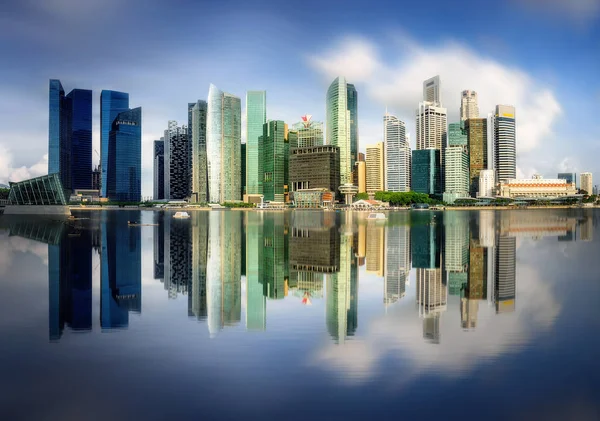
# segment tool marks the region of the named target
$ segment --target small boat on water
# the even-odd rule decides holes
[[[387,219],[386,215],[383,213],[370,213],[367,218],[367,220],[384,221]]]
[[[190,216],[187,212],[183,211],[179,211],[174,214],[173,218],[183,219],[188,218],[190,218]]]

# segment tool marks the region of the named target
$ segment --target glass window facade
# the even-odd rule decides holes
[[[439,149],[424,149],[422,150],[416,150],[412,152],[412,190],[419,193],[423,193],[433,195],[437,195],[441,194],[441,188],[440,153]]]
[[[470,193],[473,198],[477,195],[480,171],[488,168],[488,149],[487,126],[487,119],[483,118],[474,118],[466,121],[465,126],[467,133],[468,144],[470,165],[469,164],[470,182]]]
[[[208,179],[206,137],[207,113],[207,102],[199,100],[194,105],[192,109],[192,115],[191,126],[188,127],[188,134],[191,133],[192,139],[192,183],[191,187],[192,199],[196,202],[204,203],[208,201]]]
[[[263,135],[263,126],[266,122],[266,91],[248,91],[246,95],[246,115],[247,137],[246,143],[247,147],[246,162],[246,190],[248,194],[262,194],[262,176],[263,172],[262,163],[262,152],[259,148],[259,137]]]
[[[118,114],[113,123],[112,129],[109,134],[109,140],[107,178],[107,194],[109,199],[114,201],[137,202],[141,200],[141,106]]]
[[[283,121],[275,120],[264,123],[262,140],[264,173],[263,180],[263,192],[265,201],[270,201],[283,202],[285,199],[285,187],[288,181],[285,176],[286,169],[289,161],[289,143],[286,134],[286,125]]]
[[[327,91],[326,104],[326,122],[327,138],[326,140],[328,144],[340,147],[340,183],[345,184],[352,183],[352,179],[351,130],[351,113],[348,109],[348,86],[344,77],[338,77],[332,82]]]
[[[164,140],[154,140],[154,162],[153,171],[154,179],[153,188],[154,186],[153,194],[154,200],[160,200],[165,198],[164,191],[165,186],[164,183]]]
[[[66,195],[59,177],[58,173],[53,173],[47,175],[15,183],[10,183],[9,204],[14,205],[67,205]]]
[[[60,169],[60,150],[61,128],[61,107],[64,101],[64,90],[59,80],[50,79],[49,84],[49,136],[48,159],[48,174],[59,173]]]
[[[129,110],[129,94],[121,92],[106,90],[101,91],[101,108],[100,112],[101,126],[100,152],[101,158],[101,197],[107,197],[107,181],[109,152],[109,135],[112,129],[113,123],[118,114]]]

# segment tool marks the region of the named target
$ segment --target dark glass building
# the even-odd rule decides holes
[[[69,190],[80,189],[91,189],[92,185],[92,90],[75,89],[65,96],[63,88],[59,80],[51,79],[49,83],[49,161],[48,170],[49,174],[58,173],[64,188]]]
[[[340,156],[339,147],[331,145],[324,145],[292,149],[289,159],[289,179],[290,191],[296,191],[302,189],[325,188],[337,195],[340,182]]]
[[[358,95],[355,86],[352,84],[347,84],[347,108],[350,113],[350,138],[351,160],[351,168],[354,169],[354,165],[358,158],[358,106]]]
[[[558,173],[558,179],[562,179],[566,180],[567,183],[572,184],[577,184],[577,178],[576,173]]]
[[[440,150],[436,149],[424,149],[422,150],[416,150],[412,151],[412,190],[419,193],[423,193],[433,195],[437,195],[441,194],[441,179],[440,156]]]
[[[100,112],[101,124],[101,166],[101,189],[100,193],[102,197],[107,197],[109,148],[109,136],[112,129],[113,123],[119,113],[129,110],[129,94],[121,92],[106,90],[101,91],[101,108]]]
[[[185,125],[180,127],[174,126],[164,133],[168,138],[168,145],[165,143],[165,152],[168,147],[168,153],[165,153],[165,165],[168,172],[169,182],[165,192],[165,198],[176,200],[183,200],[190,197],[191,187],[190,185],[191,179],[188,166],[189,154],[188,130]],[[167,142],[167,137],[164,141]]]
[[[242,143],[241,146],[241,195],[243,198],[243,196],[246,192],[246,143]]]
[[[154,200],[160,200],[165,198],[164,167],[164,139],[159,140],[154,140],[154,153],[153,160],[154,158],[153,171],[153,196]]]
[[[137,202],[141,201],[141,107],[119,113],[113,122],[109,137],[107,180],[107,195],[109,199],[114,201]]]
[[[263,124],[263,135],[259,140],[259,146],[262,150],[263,162],[263,185],[264,201],[285,202],[286,187],[288,182],[285,177],[286,169],[289,158],[289,140],[287,136],[287,126],[283,121],[273,120]]]

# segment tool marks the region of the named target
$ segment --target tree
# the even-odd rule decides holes
[[[11,189],[0,188],[0,199],[8,199],[9,194],[10,190]]]
[[[367,200],[369,199],[369,195],[366,193],[357,193],[355,197],[355,200]]]

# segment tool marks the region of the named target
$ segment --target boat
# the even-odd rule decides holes
[[[382,213],[370,213],[367,218],[367,220],[370,220],[383,221],[387,219],[386,215]]]
[[[173,218],[176,218],[181,219],[190,218],[190,216],[187,212],[183,211],[184,212],[179,211],[174,214]]]

